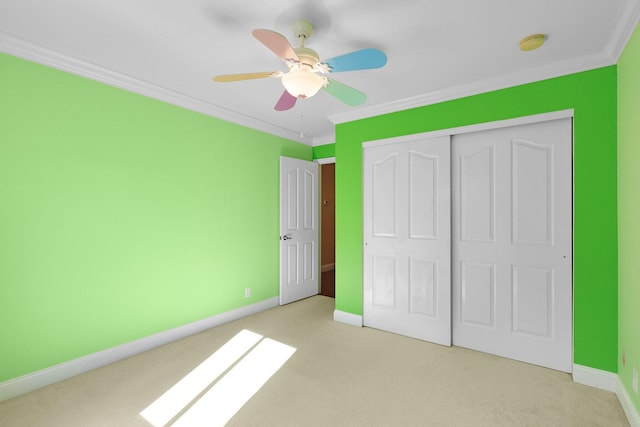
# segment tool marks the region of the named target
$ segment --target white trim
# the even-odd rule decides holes
[[[342,123],[442,102],[529,83],[615,64],[623,51],[640,18],[640,0],[625,0],[618,11],[611,37],[602,52],[582,57],[563,60],[550,64],[434,91],[412,97],[386,103],[373,105],[336,114],[328,117],[334,124]],[[19,57],[149,97],[237,124],[312,146],[322,145],[335,142],[335,133],[312,138],[280,127],[166,88],[116,72],[88,62],[57,53],[4,32],[0,31],[0,51]]]
[[[233,123],[311,146],[313,142],[311,138],[289,130],[204,101],[121,73],[65,55],[58,53],[26,41],[4,32],[0,31],[0,51],[31,61],[35,62],[128,91],[217,118]]]
[[[347,324],[352,326],[361,327],[363,326],[362,316],[338,310],[334,310],[333,320],[338,322]]]
[[[574,382],[594,387],[616,393],[616,384],[618,376],[614,373],[585,366],[574,364],[572,374]]]
[[[617,383],[616,394],[620,403],[631,426],[632,427],[640,427],[640,414],[636,408],[627,390],[618,376],[617,379]]]
[[[574,109],[567,109],[553,112],[539,114],[526,116],[510,119],[487,122],[464,126],[437,130],[416,134],[405,135],[397,137],[387,138],[378,140],[366,141],[362,143],[363,148],[406,142],[418,139],[424,139],[463,134],[482,131],[529,124],[559,119],[570,118],[574,116]]]
[[[513,73],[437,90],[416,96],[384,104],[378,104],[366,107],[350,110],[346,112],[328,116],[333,123],[338,124],[429,105],[489,92],[540,81],[552,78],[616,64],[611,57],[603,52],[590,56],[557,62],[543,67],[533,68]]]
[[[331,157],[329,158],[325,158],[315,159],[314,161],[321,165],[326,164],[332,164],[336,163],[336,157]]]
[[[633,33],[640,19],[640,1],[636,0],[624,0],[620,7],[613,26],[612,36],[605,46],[605,52],[613,59],[614,63],[617,63],[625,47]]]
[[[174,341],[250,315],[278,306],[278,296],[265,300],[172,329],[98,352],[13,379],[0,383],[0,402],[11,398],[75,376]]]
[[[577,383],[595,387],[607,391],[615,393],[631,426],[632,427],[640,427],[640,416],[628,392],[617,374],[585,366],[573,364],[573,381]]]
[[[386,103],[373,105],[336,114],[328,117],[334,124],[342,123],[433,104],[450,100],[502,89],[615,64],[623,51],[637,24],[640,17],[640,2],[636,0],[625,0],[618,11],[611,37],[605,46],[604,51],[583,57],[561,60],[554,63],[429,92],[420,95]],[[0,31],[0,51],[19,57],[149,97],[237,124],[312,146],[322,145],[335,142],[335,133],[312,138],[280,127],[166,88],[107,69],[97,65],[55,52],[4,32]]]
[[[335,132],[334,134],[326,135],[322,136],[314,137],[312,142],[312,146],[319,146],[324,145],[331,144],[335,143]]]

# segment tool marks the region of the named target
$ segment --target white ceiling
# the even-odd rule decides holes
[[[0,0],[0,50],[241,124],[312,145],[333,142],[335,123],[346,121],[593,68],[614,64],[638,21],[640,0],[297,0],[222,0]],[[273,108],[283,90],[278,78],[228,83],[216,83],[210,79],[217,74],[285,70],[284,63],[250,34],[254,28],[267,28],[281,33],[294,44],[290,25],[298,18],[310,19],[317,28],[307,44],[325,59],[370,46],[385,51],[389,61],[383,69],[337,73],[332,78],[366,92],[369,100],[361,107],[348,107],[324,92],[298,103],[291,111],[277,112]],[[549,39],[541,49],[527,53],[519,51],[518,40],[532,33],[545,33]]]

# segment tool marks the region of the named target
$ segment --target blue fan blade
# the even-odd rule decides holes
[[[356,70],[373,69],[383,67],[387,62],[387,55],[378,49],[371,48],[367,48],[329,59],[323,62],[329,66],[331,72],[355,71]]]

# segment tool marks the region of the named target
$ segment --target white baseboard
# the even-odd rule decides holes
[[[204,319],[140,339],[95,353],[0,383],[0,401],[8,399],[92,370],[194,334],[277,306],[280,298],[275,297],[263,301],[226,312]]]
[[[617,379],[617,386],[616,393],[619,401],[626,415],[631,427],[640,427],[640,414],[634,405],[632,400],[628,392],[621,381],[619,377]]]
[[[577,383],[587,385],[615,393],[617,388],[617,381],[618,377],[617,374],[585,366],[574,364],[573,367],[573,381]]]
[[[574,364],[573,367],[573,378],[574,382],[591,386],[615,393],[626,415],[631,427],[640,427],[640,415],[626,389],[620,380],[618,375],[610,372]]]
[[[334,314],[333,319],[335,321],[351,325],[353,326],[362,327],[363,323],[362,316],[338,310],[334,310]]]

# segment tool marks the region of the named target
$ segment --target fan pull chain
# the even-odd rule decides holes
[[[300,131],[299,135],[302,139],[304,136],[304,131],[303,133],[304,125],[304,102],[301,102],[300,109]]]

